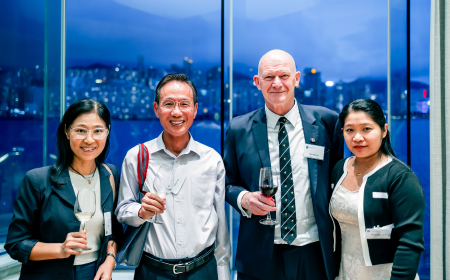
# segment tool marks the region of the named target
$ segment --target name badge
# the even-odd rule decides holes
[[[324,146],[320,146],[308,144],[305,144],[305,147],[304,156],[308,158],[320,160],[323,160],[324,156],[324,151],[325,147]]]
[[[112,234],[112,227],[111,216],[111,212],[105,212],[104,215],[104,222],[105,236],[108,236]]]
[[[389,225],[382,227],[377,226],[373,228],[368,229],[367,228],[365,233],[366,235],[366,239],[390,239],[393,227],[393,224],[392,224],[390,225]]]
[[[388,199],[388,193],[384,192],[373,192],[373,198],[386,199]]]

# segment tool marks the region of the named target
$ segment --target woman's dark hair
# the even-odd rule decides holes
[[[345,120],[350,113],[359,111],[364,112],[370,116],[374,122],[378,124],[382,132],[385,132],[385,127],[386,121],[384,113],[382,109],[378,103],[370,99],[360,99],[353,101],[345,106],[339,116],[340,123],[344,126],[345,124]],[[390,141],[390,133],[388,129],[386,136],[383,139],[380,148],[381,153],[394,157],[395,157],[395,153],[392,148]]]
[[[111,122],[110,113],[108,109],[104,103],[100,101],[95,101],[86,97],[86,99],[82,99],[75,102],[68,108],[64,115],[62,120],[58,126],[56,139],[57,149],[57,158],[50,171],[50,178],[52,182],[56,184],[57,180],[61,173],[71,165],[74,157],[74,154],[70,146],[70,142],[65,132],[68,132],[69,128],[78,117],[84,114],[95,112],[104,122],[109,131],[104,148],[100,155],[95,160],[97,166],[101,165],[104,161],[109,151],[110,141]]]
[[[172,81],[177,81],[185,83],[190,87],[193,93],[193,96],[194,106],[197,102],[197,91],[193,83],[189,80],[188,79],[185,74],[180,73],[176,73],[174,74],[169,74],[163,77],[163,78],[158,84],[155,93],[155,102],[159,104],[160,94],[160,92],[163,86]]]

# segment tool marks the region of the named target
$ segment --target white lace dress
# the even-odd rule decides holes
[[[350,191],[340,185],[331,198],[330,209],[333,216],[339,223],[341,229],[342,243],[342,251],[339,275],[338,280],[390,280],[392,268],[393,263],[370,266],[366,266],[364,261],[360,236],[358,222],[358,213],[357,215],[358,205],[359,191]]]

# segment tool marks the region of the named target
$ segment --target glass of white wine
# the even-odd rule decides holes
[[[77,219],[81,222],[82,226],[81,231],[85,230],[85,223],[91,219],[95,213],[96,206],[95,191],[91,189],[84,188],[79,190],[77,196],[74,208],[74,213]],[[76,248],[73,250],[78,251],[87,251],[93,249],[88,247],[87,249]]]
[[[154,189],[157,196],[161,198],[166,198],[168,194],[170,194],[174,179],[173,169],[168,169],[161,167],[160,167],[156,175],[154,183]],[[156,212],[152,220],[151,221],[152,223],[157,224],[163,224],[163,222],[157,220],[157,214]]]

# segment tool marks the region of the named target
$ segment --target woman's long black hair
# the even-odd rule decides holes
[[[50,170],[50,178],[52,182],[56,184],[57,180],[61,173],[71,165],[74,157],[74,154],[70,146],[70,142],[66,135],[69,128],[78,117],[84,114],[93,112],[98,114],[98,115],[104,122],[109,130],[104,149],[101,153],[95,160],[97,166],[101,165],[104,161],[109,151],[110,143],[111,119],[109,110],[103,102],[85,98],[87,99],[82,99],[75,102],[69,107],[65,113],[61,122],[58,127],[56,139],[57,149],[57,158]]]
[[[378,124],[382,132],[384,132],[385,128],[386,121],[384,113],[382,109],[378,103],[370,99],[360,99],[353,101],[345,106],[339,116],[340,121],[343,126],[346,118],[351,112],[356,112],[361,111],[367,113],[372,119],[372,120]],[[392,148],[390,141],[390,133],[388,129],[386,136],[383,139],[380,148],[380,152],[386,155],[390,156],[395,157],[395,153]]]

